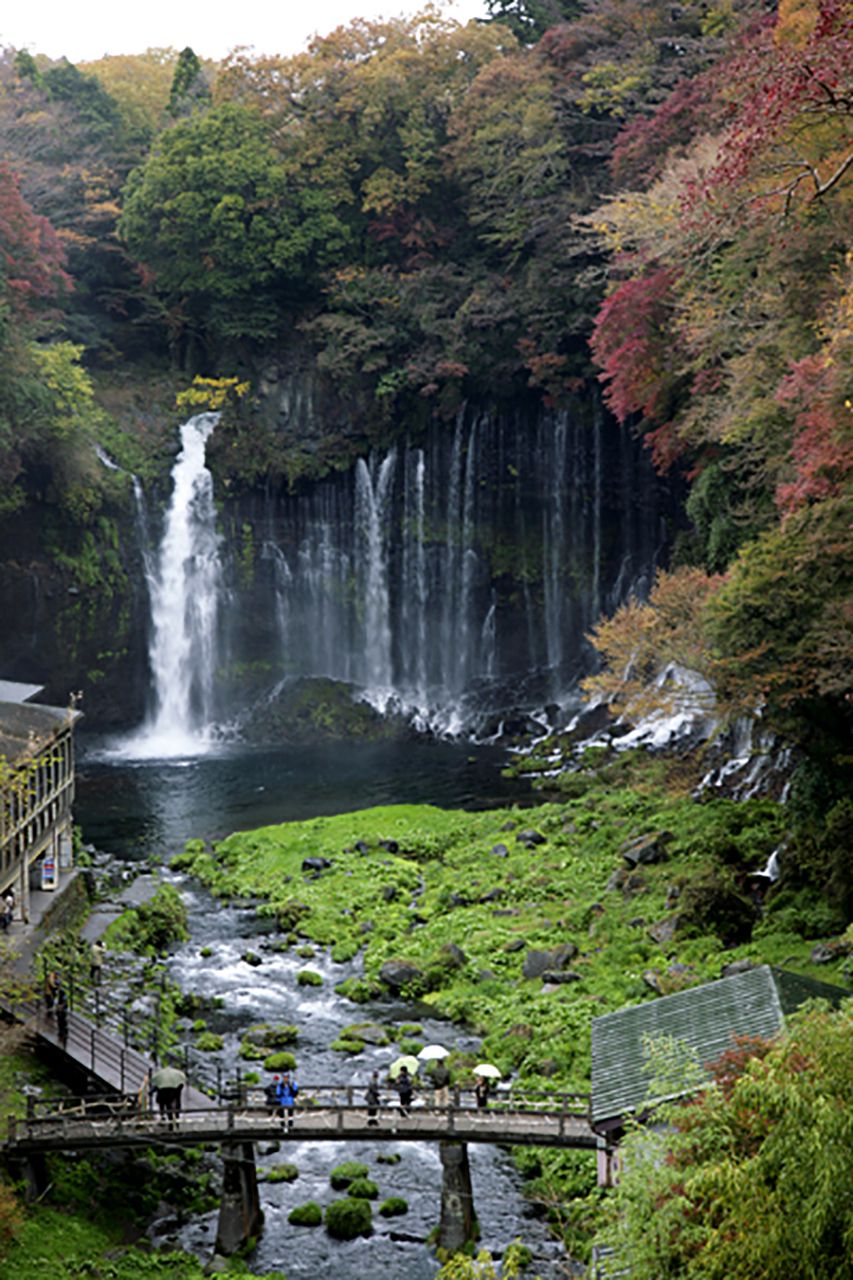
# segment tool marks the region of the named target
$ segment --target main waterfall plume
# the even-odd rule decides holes
[[[218,413],[194,415],[181,429],[181,447],[172,472],[173,491],[157,553],[147,550],[144,560],[150,603],[149,657],[152,687],[152,710],[139,732],[125,746],[123,753],[141,758],[195,754],[209,743],[214,715],[219,611],[222,593],[221,538],[217,532],[212,477],[205,463],[205,446],[218,421]]]

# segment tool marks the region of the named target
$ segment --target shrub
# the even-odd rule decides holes
[[[342,1190],[348,1188],[351,1183],[357,1179],[363,1179],[367,1177],[369,1170],[367,1165],[357,1161],[347,1161],[335,1167],[330,1173],[330,1184],[336,1190]]]
[[[393,1196],[385,1200],[379,1208],[378,1213],[385,1218],[403,1215],[408,1212],[408,1204],[406,1200],[401,1197]]]
[[[370,1235],[372,1230],[372,1211],[370,1203],[363,1199],[347,1198],[332,1202],[327,1208],[325,1214],[326,1231],[334,1238],[341,1240],[351,1240],[361,1235]]]
[[[307,1202],[306,1204],[294,1207],[288,1216],[288,1222],[293,1225],[312,1227],[322,1225],[322,1208],[315,1202]]]

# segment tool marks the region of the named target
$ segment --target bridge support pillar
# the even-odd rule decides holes
[[[443,1173],[439,1235],[439,1246],[451,1252],[460,1251],[469,1241],[476,1239],[476,1222],[467,1145],[461,1142],[441,1141],[439,1145]]]
[[[24,1194],[26,1200],[32,1202],[41,1198],[48,1191],[49,1183],[45,1155],[41,1152],[36,1152],[20,1158],[17,1171],[24,1184]]]
[[[234,1254],[252,1238],[258,1235],[263,1221],[259,1199],[253,1143],[235,1143],[222,1146],[222,1154],[224,1162],[223,1184],[215,1248],[217,1253],[227,1256]]]

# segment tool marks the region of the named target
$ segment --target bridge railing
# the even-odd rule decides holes
[[[105,1146],[109,1144],[155,1142],[177,1138],[183,1143],[208,1140],[229,1140],[229,1134],[262,1137],[284,1123],[279,1107],[252,1098],[206,1107],[182,1108],[180,1115],[162,1115],[136,1093],[56,1098],[28,1097],[28,1115],[20,1120],[10,1116],[7,1144],[51,1148]],[[544,1108],[544,1095],[515,1098],[513,1107],[478,1108],[472,1091],[461,1090],[447,1107],[422,1098],[403,1115],[391,1096],[379,1110],[379,1121],[393,1120],[395,1134],[418,1138],[419,1133],[460,1135],[481,1140],[520,1140],[535,1144],[537,1137],[564,1137],[586,1121],[577,1114],[572,1115],[561,1107],[559,1094],[548,1094],[553,1106]],[[303,1088],[296,1109],[296,1128],[341,1140],[363,1133],[375,1121],[362,1094],[340,1085],[316,1084]],[[518,1128],[527,1119],[533,1127],[528,1130]]]
[[[438,1106],[431,1090],[417,1094],[407,1110],[423,1115],[447,1116],[456,1111],[484,1111],[491,1115],[572,1116],[588,1119],[589,1097],[585,1094],[521,1092],[503,1094],[486,1108],[477,1107],[473,1089],[452,1089],[450,1104]],[[47,1097],[30,1095],[27,1099],[26,1127],[34,1133],[38,1125],[63,1120],[98,1120],[107,1117],[150,1117],[156,1110],[155,1102],[146,1093],[134,1092],[89,1094],[84,1097],[62,1096]],[[369,1113],[363,1090],[356,1085],[308,1084],[300,1088],[295,1107],[298,1115],[310,1116],[321,1111]],[[183,1115],[279,1115],[283,1108],[266,1100],[263,1089],[252,1087],[224,1102],[211,1101],[209,1107],[196,1107],[183,1111]],[[379,1111],[400,1111],[400,1101],[389,1088],[380,1099]]]

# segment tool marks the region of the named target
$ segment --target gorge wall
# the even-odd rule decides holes
[[[321,676],[348,682],[378,709],[402,711],[420,727],[446,731],[483,730],[513,710],[563,701],[592,659],[583,637],[602,612],[610,612],[632,592],[643,595],[668,552],[672,503],[638,446],[611,422],[590,395],[570,410],[465,408],[456,418],[363,454],[352,467],[290,490],[266,486],[233,497],[205,471],[205,501],[192,484],[179,498],[172,479],[156,494],[127,483],[127,504],[116,516],[120,565],[107,590],[64,585],[56,564],[47,570],[34,543],[26,563],[6,546],[0,585],[8,622],[0,652],[0,666],[6,676],[43,680],[56,700],[81,687],[89,726],[126,727],[154,714],[178,681],[184,721],[198,730],[245,721],[250,708],[287,678]],[[156,621],[165,521],[177,502],[184,505],[186,518],[209,526],[201,541],[178,551],[167,616]],[[157,627],[162,638],[185,632],[183,653],[158,652]],[[307,402],[298,385],[278,391],[290,406]]]

